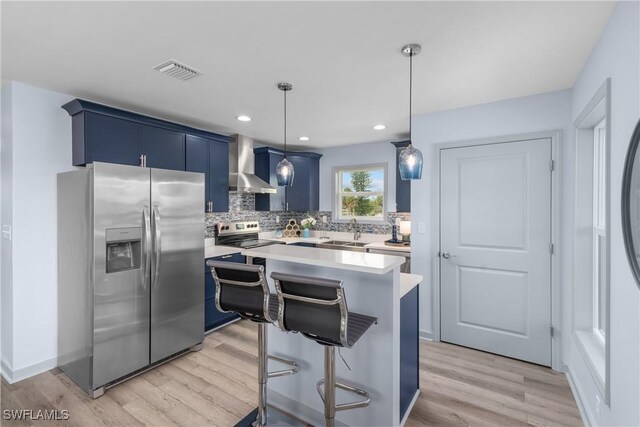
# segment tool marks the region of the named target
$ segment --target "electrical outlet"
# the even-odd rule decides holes
[[[4,240],[8,240],[11,241],[12,237],[12,229],[11,225],[3,225],[2,228],[2,237]]]
[[[595,396],[595,403],[596,401],[595,407],[596,417],[599,421],[600,417],[600,414],[601,400],[599,395],[597,393]]]
[[[281,216],[277,215],[275,217],[276,224],[280,224],[280,217]]]
[[[322,217],[322,223],[325,223],[326,225],[327,221],[327,217],[328,216],[324,215]]]
[[[418,233],[420,234],[424,234],[426,231],[426,224],[423,222],[419,222],[418,225]]]

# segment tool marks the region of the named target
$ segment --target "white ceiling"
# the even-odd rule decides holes
[[[300,147],[322,147],[402,138],[408,133],[408,59],[400,54],[400,48],[408,42],[422,43],[422,53],[414,59],[414,114],[450,109],[572,87],[589,54],[602,31],[615,4],[609,2],[227,2],[2,2],[2,79],[15,80],[99,102],[225,133],[243,133],[265,143],[279,145],[282,141],[282,93],[275,88],[278,81],[290,81],[295,87],[288,95],[289,141]],[[205,74],[186,82],[157,73],[152,67],[171,58],[196,68]],[[247,114],[254,119],[246,124],[234,119],[239,114]],[[386,123],[386,131],[373,131],[373,124]],[[302,134],[312,139],[305,144],[296,140]]]

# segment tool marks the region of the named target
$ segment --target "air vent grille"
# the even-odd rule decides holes
[[[162,73],[176,78],[182,80],[188,80],[203,73],[194,68],[178,62],[174,60],[169,60],[164,62],[153,67],[156,70]]]

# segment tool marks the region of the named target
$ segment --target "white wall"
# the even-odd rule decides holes
[[[9,380],[15,381],[56,366],[57,346],[57,250],[56,179],[57,173],[73,169],[71,155],[71,120],[67,113],[59,107],[73,98],[69,96],[17,83],[10,83],[11,100],[3,105],[2,175],[3,187],[9,186],[9,191],[2,190],[2,223],[13,221],[13,238],[9,245],[3,241],[2,252],[3,263],[9,263],[9,268],[2,267],[3,276],[2,287],[3,307],[10,303],[12,308],[11,321],[7,325],[7,332],[3,321],[2,349],[3,375]],[[10,137],[5,139],[3,119],[11,115],[11,128]]]
[[[420,329],[423,336],[431,337],[433,333],[432,304],[432,271],[433,263],[438,261],[437,254],[431,252],[432,175],[434,156],[433,145],[443,143],[465,141],[546,131],[562,130],[561,145],[566,145],[566,137],[569,131],[571,104],[571,90],[565,90],[458,109],[421,115],[413,117],[413,144],[423,152],[424,160],[423,179],[412,184],[412,271],[425,277],[420,290]],[[417,234],[418,223],[425,223],[425,234]]]
[[[12,86],[3,82],[2,88],[0,89],[1,123],[0,168],[1,172],[0,195],[2,203],[0,205],[0,224],[12,226],[12,155],[12,95]],[[0,364],[3,371],[12,364],[13,348],[12,270],[11,241],[2,239],[0,243],[0,308],[1,312],[0,317],[0,353],[1,357]]]
[[[601,405],[599,418],[596,413],[596,400],[597,389],[586,364],[572,336],[565,334],[564,359],[591,423],[599,425],[640,425],[640,291],[634,280],[628,264],[623,242],[621,220],[621,191],[624,162],[631,135],[640,115],[640,6],[638,2],[620,2],[616,7],[601,37],[580,74],[574,87],[572,101],[572,121],[577,118],[606,79],[611,77],[611,174],[610,191],[611,199],[610,214],[611,226],[610,329],[610,362],[611,406]],[[563,301],[567,322],[570,318],[571,308],[570,299]],[[563,276],[565,284],[569,285],[571,278],[568,268]],[[570,247],[563,254],[567,264],[571,258]],[[565,231],[570,234],[570,226]],[[572,188],[573,182],[567,184]]]
[[[390,142],[376,142],[323,149],[316,151],[324,156],[320,159],[320,185],[319,189],[320,193],[320,199],[319,203],[321,211],[331,211],[332,207],[332,185],[333,181],[332,172],[332,168],[338,166],[373,164],[379,164],[386,163],[388,170],[388,198],[387,211],[396,212],[395,195],[395,187],[396,183],[395,168],[395,158],[396,148]]]

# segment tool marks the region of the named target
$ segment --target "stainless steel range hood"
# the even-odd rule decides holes
[[[234,139],[229,146],[229,189],[234,192],[257,193],[276,193],[277,189],[255,175],[255,158],[253,148],[253,140],[247,136],[239,135],[235,135]]]

